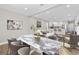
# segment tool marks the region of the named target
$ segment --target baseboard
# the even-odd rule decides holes
[[[3,45],[9,43],[7,42],[4,42],[0,43],[0,45]]]

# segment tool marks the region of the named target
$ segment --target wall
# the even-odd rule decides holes
[[[33,33],[32,32],[30,28],[33,23],[35,23],[36,19],[31,18],[21,15],[20,14],[9,11],[8,10],[0,9],[0,42],[4,42],[7,41],[8,38],[12,38],[13,37],[17,38],[22,35],[29,34]],[[7,19],[11,19],[23,21],[23,29],[21,30],[7,30]]]
[[[34,24],[35,26],[37,19],[38,21],[38,19],[31,17],[27,17],[24,15],[23,15],[9,11],[8,10],[0,9],[0,43],[5,42],[6,42],[8,38],[14,38],[12,37],[17,38],[21,36],[21,35],[32,34],[34,32],[29,28]],[[7,19],[9,19],[18,20],[23,22],[23,29],[21,30],[7,30]],[[42,22],[42,28],[40,29],[46,30],[47,26],[46,27],[47,23],[43,21]]]

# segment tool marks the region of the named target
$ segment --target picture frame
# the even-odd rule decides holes
[[[16,20],[9,20],[8,18],[7,23],[7,30],[21,30],[22,28],[22,21]]]
[[[37,28],[41,28],[41,21],[37,20],[37,25],[36,26]]]
[[[54,24],[51,22],[49,22],[48,28],[53,29],[54,29]]]

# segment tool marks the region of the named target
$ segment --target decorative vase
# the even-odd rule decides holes
[[[35,36],[35,41],[38,42],[40,42],[40,36],[35,35],[37,36]]]

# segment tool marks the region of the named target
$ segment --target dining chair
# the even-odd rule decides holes
[[[16,40],[16,38],[10,38],[12,39],[8,39],[8,47],[7,54],[18,54],[14,52],[17,52],[18,49],[22,47],[26,47],[24,46],[29,47],[30,50],[30,46],[29,45],[25,43],[20,41],[21,40]]]
[[[40,51],[32,50],[31,50],[29,55],[42,55],[42,53]]]
[[[16,38],[10,38],[12,39],[8,39],[8,47],[7,54],[11,54],[11,42],[17,41],[16,40]]]
[[[43,55],[42,51],[39,49],[37,49],[31,46],[30,48],[30,52],[29,55]]]
[[[11,54],[14,55],[18,55],[18,49],[19,49],[26,46],[26,45],[21,44],[21,42],[17,41],[13,42],[11,42]]]
[[[29,55],[29,50],[30,52],[29,47],[23,47],[19,49],[18,52],[19,55]]]

